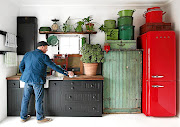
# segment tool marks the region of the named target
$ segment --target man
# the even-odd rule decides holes
[[[46,42],[42,41],[38,43],[37,44],[37,49],[33,51],[29,52],[27,52],[24,56],[22,61],[21,62],[19,67],[22,74],[21,78],[19,79],[24,82],[25,82],[24,93],[21,105],[21,112],[20,114],[22,123],[23,122],[25,122],[30,119],[30,115],[27,114],[28,110],[28,106],[31,95],[33,92],[34,90],[35,96],[35,101],[36,115],[38,122],[48,122],[53,120],[49,118],[45,118],[43,114],[43,101],[44,89],[44,85],[46,81],[46,72],[47,66],[48,66],[54,70],[67,76],[67,75],[72,76],[74,75],[74,73],[70,71],[67,71],[58,66],[50,60],[49,56],[44,53],[46,53],[48,49],[48,45]]]

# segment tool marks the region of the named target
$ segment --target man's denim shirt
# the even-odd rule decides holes
[[[55,63],[51,61],[48,55],[44,54],[41,50],[37,49],[36,50],[29,52],[28,52],[24,55],[23,59],[20,64],[19,66],[20,72],[21,70],[22,75],[20,79],[22,81],[28,83],[40,84],[44,84],[46,82],[46,78],[47,72],[46,74],[47,66],[48,66],[54,70],[67,76],[68,72],[55,64]]]

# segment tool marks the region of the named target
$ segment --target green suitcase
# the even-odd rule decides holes
[[[110,49],[116,49],[125,50],[136,49],[137,47],[136,40],[105,40],[107,41],[105,42],[110,44]]]

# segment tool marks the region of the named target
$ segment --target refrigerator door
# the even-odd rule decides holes
[[[147,91],[148,89],[147,96],[147,115],[152,116],[159,116],[157,117],[166,116],[175,116],[176,114],[176,83],[175,81],[173,82],[147,82],[147,87],[148,85]]]
[[[175,32],[173,31],[152,31],[147,33],[147,46],[146,50],[147,54],[146,60],[147,58],[147,79],[145,80],[154,81],[175,81],[176,79],[176,47],[175,36]]]

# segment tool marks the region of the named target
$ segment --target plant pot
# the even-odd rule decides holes
[[[94,30],[94,24],[93,23],[89,23],[87,24],[86,25],[86,31],[91,32]]]
[[[90,76],[95,76],[97,71],[98,63],[83,63],[84,67],[84,71],[85,75]]]

